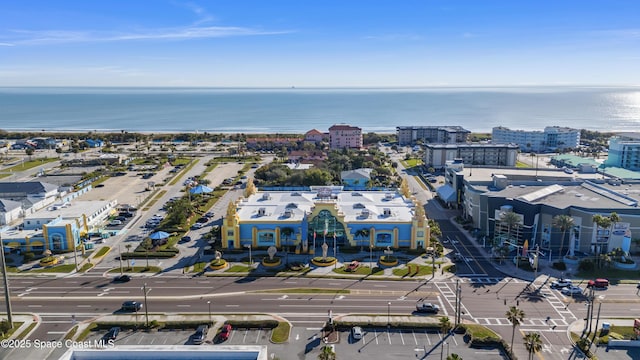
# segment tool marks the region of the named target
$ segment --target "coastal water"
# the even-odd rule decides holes
[[[513,129],[538,130],[554,125],[601,131],[640,131],[640,88],[566,87],[362,89],[300,89],[164,88],[0,88],[0,129],[5,130],[175,132],[303,133],[313,128],[323,131],[335,123],[346,123],[363,128],[365,132],[395,132],[395,126],[459,125],[474,132],[490,132],[493,126],[505,126]]]

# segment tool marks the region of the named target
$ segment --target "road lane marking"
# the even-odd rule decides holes
[[[77,305],[77,307],[85,308],[89,308],[93,306],[91,305]]]
[[[43,306],[41,305],[28,305],[28,307],[36,307],[40,308]]]

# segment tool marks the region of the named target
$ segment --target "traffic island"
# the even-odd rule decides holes
[[[313,264],[320,267],[324,267],[331,266],[335,264],[336,264],[337,260],[335,257],[315,257],[311,260],[312,264]]]
[[[209,268],[212,270],[219,270],[224,269],[228,267],[228,263],[226,260],[222,259],[213,259],[209,265]]]
[[[264,257],[261,262],[263,266],[268,267],[277,267],[281,265],[281,259],[278,257],[271,258],[269,257]]]

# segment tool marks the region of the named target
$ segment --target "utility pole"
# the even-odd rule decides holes
[[[9,329],[13,329],[12,308],[11,310],[10,293],[9,284],[7,274],[4,247],[4,243],[3,243],[0,234],[0,255],[2,262],[2,270],[4,286],[5,299],[7,315],[7,319],[9,324]]]
[[[595,327],[591,342],[593,342],[595,339],[598,328],[600,316],[601,306],[602,303],[599,301],[598,311],[597,314]]]
[[[121,275],[123,275],[123,268],[122,255],[121,246],[122,245],[118,244],[119,252],[120,271]]]
[[[148,329],[149,325],[148,311],[147,300],[147,295],[149,290],[150,292],[150,288],[148,291],[146,287],[147,285],[145,282],[142,289],[143,290],[144,296],[144,303],[146,322],[146,326]]]

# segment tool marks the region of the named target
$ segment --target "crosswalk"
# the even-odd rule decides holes
[[[482,284],[487,284],[508,283],[506,282],[513,283],[527,283],[528,281],[513,278],[495,277],[463,277],[461,278],[451,279],[447,282],[451,283],[455,283],[457,280],[461,283]]]

